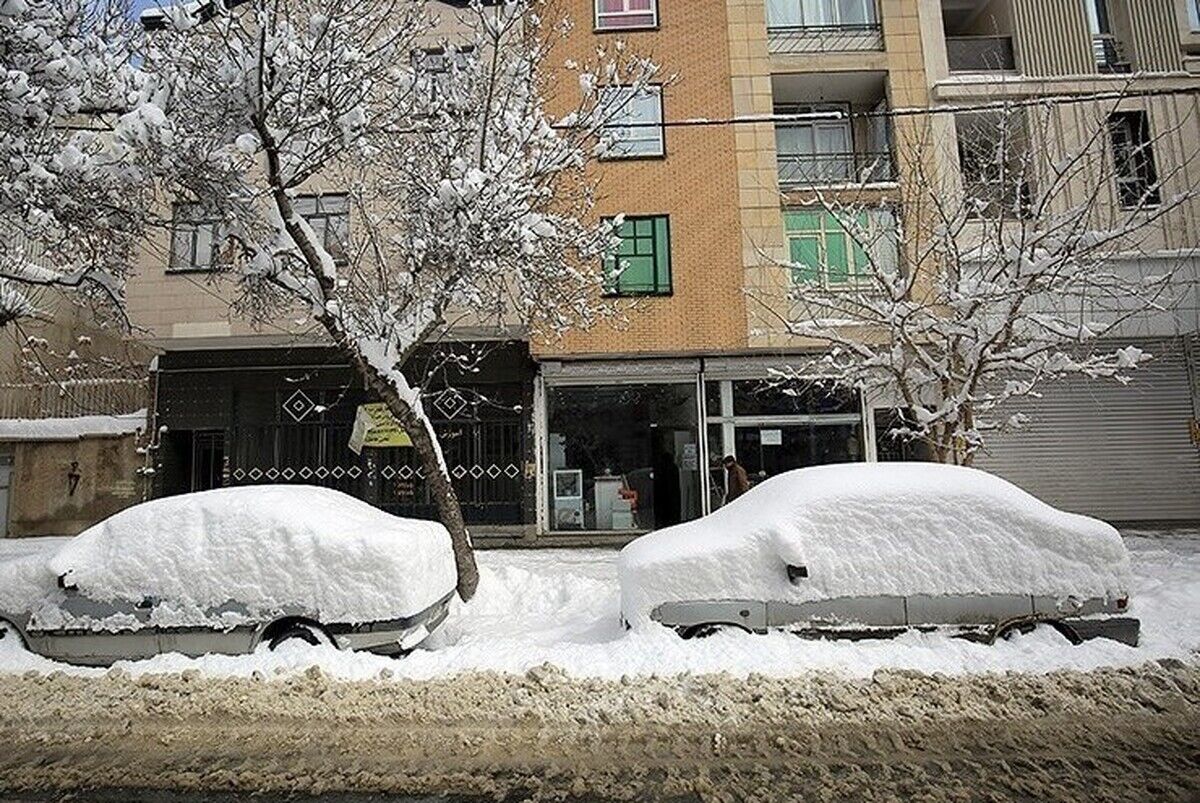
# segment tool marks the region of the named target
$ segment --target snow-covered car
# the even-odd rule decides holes
[[[446,618],[458,578],[448,532],[439,523],[398,518],[338,491],[316,487],[271,485],[220,489],[159,499],[132,507],[98,524],[53,551],[0,562],[0,634],[19,637],[31,651],[56,660],[85,665],[103,665],[170,652],[193,656],[211,653],[239,654],[292,641],[386,654],[402,654],[418,645]]]
[[[730,626],[757,633],[778,628],[813,636],[857,638],[895,635],[908,629],[946,630],[986,642],[1047,623],[1076,643],[1099,635],[1137,646],[1139,621],[1129,617],[1130,560],[1119,533],[1105,522],[1055,509],[999,478],[979,470],[934,464],[892,463],[832,465],[795,470],[769,479],[707,517],[647,534],[628,545],[618,557],[623,617],[632,627],[655,621],[692,637]]]

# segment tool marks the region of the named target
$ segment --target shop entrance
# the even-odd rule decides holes
[[[751,487],[777,474],[810,466],[865,460],[861,401],[857,393],[808,383],[783,384],[756,379],[709,381],[705,383],[709,465],[708,501],[710,511],[722,506],[726,498],[728,473],[722,462],[724,457],[732,455],[745,470]]]

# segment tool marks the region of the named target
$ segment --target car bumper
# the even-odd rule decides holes
[[[339,647],[346,650],[365,651],[383,655],[393,655],[406,653],[420,644],[448,617],[450,604],[454,592],[452,591],[437,602],[415,615],[399,619],[358,624],[330,628],[331,634]]]

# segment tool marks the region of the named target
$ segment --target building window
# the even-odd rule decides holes
[[[314,231],[319,241],[337,264],[345,264],[348,258],[349,230],[349,203],[346,195],[336,194],[335,195],[301,196],[294,199],[294,208],[305,220]]]
[[[429,92],[431,100],[436,100],[446,95],[456,73],[466,71],[470,66],[475,56],[474,46],[465,46],[460,48],[447,49],[442,47],[422,49],[413,52],[413,64],[418,74],[429,77]]]
[[[225,240],[218,215],[206,212],[201,205],[192,203],[177,203],[173,205],[171,244],[168,271],[214,271],[222,261],[221,250]]]
[[[1161,201],[1151,139],[1148,115],[1143,111],[1116,112],[1108,117],[1113,150],[1114,166],[1118,197],[1122,206],[1126,208],[1134,208],[1159,205]]]
[[[610,120],[604,127],[604,133],[609,145],[603,157],[609,159],[660,157],[665,155],[665,139],[662,86],[648,86],[638,90],[628,87],[605,87],[601,89],[599,101],[601,111]]]
[[[657,27],[658,21],[657,0],[595,0],[595,26],[597,30],[622,30]]]
[[[1190,30],[1194,32],[1200,31],[1200,0],[1188,0],[1187,6]]]
[[[877,24],[875,0],[767,0],[767,23],[769,28],[842,28],[869,27]]]
[[[655,295],[663,296],[672,294],[669,218],[665,216],[648,216],[644,217],[626,217],[617,231],[620,241],[617,253],[605,260],[606,294],[622,296]]]
[[[881,209],[860,212],[853,215],[853,226],[850,231],[839,216],[824,210],[793,211],[785,213],[785,224],[789,246],[792,283],[801,286],[819,285],[829,289],[855,289],[871,283],[873,274],[871,262],[873,258],[878,269],[894,268],[897,257],[894,216],[890,211]]]

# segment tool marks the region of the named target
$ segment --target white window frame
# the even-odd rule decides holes
[[[602,12],[600,8],[600,0],[593,0],[594,14],[594,27],[596,31],[625,31],[657,28],[659,24],[658,0],[651,0],[651,7],[649,12],[653,19],[652,23],[628,26],[616,25],[605,25],[603,21],[608,20],[644,16],[646,11],[628,9],[629,0],[622,0],[624,7],[622,11]]]
[[[603,127],[603,133],[611,138],[612,145],[602,158],[606,160],[648,159],[666,157],[665,130],[665,115],[662,85],[647,85],[640,92],[654,97],[657,102],[657,126],[640,124],[633,128],[629,123],[637,120],[623,122],[615,118]],[[623,86],[600,87],[600,100],[603,108],[612,103],[620,103],[623,111],[630,111],[634,102],[644,98],[633,96],[633,87]],[[624,151],[623,146],[638,146],[645,143],[654,143],[657,147],[652,151]]]
[[[196,203],[178,202],[173,205],[171,231],[167,267],[167,273],[208,272],[218,270],[223,264],[221,251],[225,243],[222,222],[218,217],[201,214],[202,208]],[[202,238],[202,233],[207,235],[208,262],[204,262],[198,252]],[[185,236],[188,240],[188,256],[186,263],[176,259]]]

